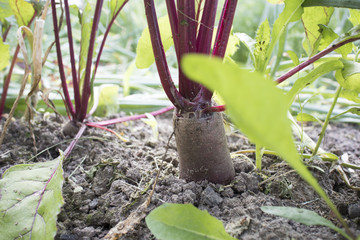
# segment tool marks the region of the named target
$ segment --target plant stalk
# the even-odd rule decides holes
[[[196,48],[198,53],[200,53],[209,54],[211,50],[211,46],[213,33],[217,7],[218,3],[218,0],[207,0],[205,3],[202,17],[198,35],[196,42]]]
[[[304,7],[312,7],[319,6],[332,7],[349,8],[356,9],[360,9],[360,0],[305,0],[303,4],[301,5]]]
[[[168,15],[172,33],[174,43],[175,51],[177,56],[178,62],[179,60],[179,32],[178,17],[175,2],[175,0],[166,0],[166,3]]]
[[[61,47],[60,43],[59,30],[56,11],[56,5],[55,0],[51,0],[51,7],[52,9],[53,23],[55,40],[57,56],[58,63],[59,69],[59,73],[61,81],[63,92],[64,92],[65,102],[70,113],[70,114],[74,120],[76,118],[74,107],[71,100],[69,93],[68,88],[66,81],[66,79],[62,57]]]
[[[319,138],[316,145],[314,150],[312,154],[312,156],[315,156],[317,153],[321,143],[325,135],[326,129],[330,120],[331,116],[331,115],[336,104],[342,89],[342,88],[343,87],[339,86],[335,94],[333,102],[328,112],[324,123],[322,127],[322,130],[319,136]]]
[[[90,126],[94,125],[101,126],[106,126],[119,123],[135,120],[148,117],[145,115],[147,114],[139,114],[141,115],[128,116],[120,118],[107,120],[98,122],[89,122],[86,124]],[[150,112],[151,115],[156,116],[162,114],[171,110],[174,109],[174,106],[169,106],[156,111]]]
[[[3,33],[3,37],[2,35],[3,39],[3,42],[5,42],[7,38],[9,32],[12,26],[13,25],[9,25]]]
[[[90,96],[91,94],[91,77],[92,73],[91,69],[92,65],[92,60],[94,51],[96,36],[97,31],[101,14],[102,7],[103,3],[104,0],[98,0],[96,4],[91,33],[90,35],[89,50],[87,57],[85,72],[85,76],[83,86],[82,96],[81,103],[81,108],[79,112],[77,112],[77,120],[81,122],[86,118],[88,105]]]
[[[164,49],[162,44],[161,39],[154,2],[153,0],[144,0],[145,11],[148,24],[151,41],[157,67],[162,86],[167,96],[172,103],[179,109],[192,109],[194,105],[190,101],[186,99],[180,94],[175,85],[171,77],[166,58]]]
[[[238,0],[226,0],[224,4],[222,13],[220,19],[213,49],[212,55],[218,57],[223,58],[225,54],[228,41],[230,35],[234,17],[237,4]],[[210,91],[203,86],[202,86],[196,98],[200,98],[200,102],[211,102],[211,99],[214,92]]]
[[[75,108],[75,112],[76,112],[80,111],[81,107],[81,99],[79,86],[79,82],[77,76],[77,70],[75,60],[75,55],[73,43],[72,30],[70,18],[70,14],[68,0],[64,0],[65,15],[66,19],[67,30],[68,40],[70,55],[71,68],[72,76],[72,80],[74,92]]]
[[[85,124],[81,124],[81,126],[78,132],[72,141],[69,145],[64,152],[65,159],[68,158],[73,149],[77,143],[78,141],[81,137],[86,129],[87,126]]]
[[[177,3],[178,10],[179,34],[179,57],[180,62],[184,54],[196,52],[196,44],[197,24],[195,20],[195,0],[178,0]],[[192,81],[183,74],[182,70],[180,65],[179,67],[179,91],[181,95],[187,99],[192,100],[197,94],[200,88],[199,84]]]
[[[122,5],[116,12],[111,19],[108,26],[107,27],[105,32],[104,35],[103,39],[100,46],[95,65],[94,75],[96,74],[98,66],[100,62],[100,60],[105,44],[107,38],[111,28],[115,21],[115,20],[125,5],[129,0],[125,0]]]
[[[355,37],[357,38],[352,38],[342,42],[335,44],[334,44],[322,51],[310,58],[306,61],[300,64],[292,69],[288,72],[283,75],[276,80],[277,83],[280,83],[286,80],[295,74],[299,72],[303,69],[321,58],[335,50],[348,43],[360,40],[360,37]]]

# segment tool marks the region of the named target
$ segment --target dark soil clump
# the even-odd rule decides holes
[[[147,209],[147,213],[165,202],[178,203],[191,203],[199,209],[206,210],[212,215],[222,221],[227,231],[237,238],[250,239],[343,239],[336,232],[324,227],[315,226],[311,227],[289,220],[262,213],[260,206],[293,206],[313,210],[338,225],[337,221],[327,206],[307,184],[281,160],[273,156],[264,156],[264,171],[258,174],[254,169],[254,154],[240,155],[233,158],[236,175],[235,180],[228,185],[213,184],[206,181],[194,182],[186,182],[178,178],[178,164],[175,140],[170,140],[168,152],[162,162],[168,140],[173,130],[170,113],[157,118],[160,138],[156,139],[150,126],[141,121],[130,122],[109,127],[129,140],[124,142],[112,134],[100,129],[88,129],[64,164],[64,174],[65,180],[63,191],[65,203],[58,218],[58,232],[56,239],[68,240],[75,239],[101,239],[120,221],[124,220],[144,202],[149,194],[156,175],[162,163],[162,171],[150,205]],[[11,124],[3,144],[0,148],[0,175],[11,166],[17,164],[51,160],[57,157],[60,150],[64,150],[72,139],[62,133],[62,127],[66,122],[53,116],[44,115],[33,121],[33,129],[36,139],[36,146],[34,146],[28,126],[19,120],[15,121]],[[309,168],[336,205],[355,233],[360,236],[360,194],[346,186],[330,163],[317,160],[308,163]],[[349,124],[332,124],[326,136],[323,148],[340,156],[347,157],[350,163],[360,165],[360,130],[359,125]],[[232,131],[227,134],[230,152],[254,148],[240,133]],[[147,228],[144,219],[122,239],[155,239]],[[359,171],[347,171],[351,185],[360,187]],[[309,126],[304,130],[315,139],[320,130],[318,126]]]

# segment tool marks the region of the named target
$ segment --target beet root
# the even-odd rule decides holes
[[[194,181],[207,180],[214,183],[227,184],[233,180],[235,173],[233,165],[228,147],[221,113],[215,113],[205,116],[199,116],[195,113],[188,113],[180,116],[175,113],[173,119],[175,136],[179,158],[180,178],[190,181]]]

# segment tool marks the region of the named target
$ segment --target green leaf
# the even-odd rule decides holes
[[[305,76],[298,79],[296,81],[289,92],[288,91],[287,96],[289,99],[288,105],[290,108],[290,106],[293,102],[297,94],[304,88],[312,83],[321,76],[327,73],[335,70],[342,69],[344,65],[343,64],[340,60],[332,60],[324,63],[317,67]]]
[[[82,12],[81,19],[81,40],[80,44],[81,48],[80,53],[79,68],[80,78],[80,82],[79,86],[82,87],[85,76],[85,70],[87,62],[87,57],[89,50],[89,44],[93,21],[92,22],[93,15],[93,11],[91,6],[88,2],[83,10],[80,12]]]
[[[340,85],[344,88],[355,92],[360,93],[360,63],[355,62],[341,59],[344,65],[344,68],[336,72],[335,76]]]
[[[360,10],[354,9],[349,9],[350,13],[349,21],[350,19],[350,21],[353,25],[354,26],[360,25]]]
[[[271,40],[266,56],[263,66],[259,67],[261,73],[264,71],[271,57],[271,55],[277,43],[287,27],[290,22],[296,21],[300,19],[303,12],[302,4],[305,0],[285,0],[285,7],[283,11],[279,16],[274,23],[271,35]]]
[[[230,58],[237,50],[240,43],[239,39],[235,36],[232,34],[230,34],[227,45],[226,51],[224,57],[225,58]],[[216,34],[214,30],[214,36]]]
[[[359,95],[356,91],[349,90],[347,89],[343,89],[340,94],[340,98],[341,97],[354,102],[360,104],[360,100]]]
[[[8,65],[10,58],[10,54],[9,45],[3,43],[3,40],[0,36],[0,71],[4,69]]]
[[[120,9],[123,4],[124,4],[125,0],[111,0],[110,3],[111,18],[114,17],[114,16],[119,9]]]
[[[155,117],[152,115],[148,113],[145,113],[145,114],[147,118],[142,118],[141,120],[152,128],[153,138],[156,140],[158,140],[159,133],[158,128],[158,123]]]
[[[235,240],[231,236],[226,233],[222,222],[213,217],[206,211],[199,210],[190,204],[171,204],[167,203],[153,210],[146,218],[146,224],[157,239],[162,240]]]
[[[291,207],[286,207],[268,206],[264,206],[260,208],[262,209],[261,210],[266,213],[271,214],[289,219],[293,220],[300,223],[304,224],[308,226],[313,226],[315,225],[320,226],[324,226],[334,230],[344,236],[349,237],[343,230],[337,227],[330,221],[320,216],[316,213],[314,211],[310,211],[310,210]]]
[[[311,185],[316,192],[321,196],[337,216],[341,219],[341,215],[318,183],[300,159],[293,140],[291,131],[290,122],[287,116],[288,108],[286,103],[287,98],[280,89],[276,88],[275,84],[257,72],[252,72],[245,69],[239,69],[236,65],[230,64],[222,64],[222,60],[194,54],[190,54],[186,56],[182,62],[182,68],[185,74],[192,80],[200,83],[212,91],[216,90],[225,102],[229,116],[237,127],[255,143],[278,153],[291,167],[295,169],[300,176]]]
[[[188,55],[183,63],[184,71],[191,79],[204,85],[212,90],[216,90],[225,102],[231,119],[252,141],[268,149],[278,152],[282,157],[291,159],[298,162],[299,160],[292,137],[289,119],[287,117],[286,96],[277,88],[273,82],[266,79],[259,73],[243,69],[239,69],[237,66],[229,64],[222,64],[221,60],[217,59],[211,59],[207,57],[194,55]]]
[[[16,165],[4,172],[3,177],[0,181],[0,235],[2,240],[25,239],[54,239],[56,232],[56,220],[57,216],[63,203],[62,193],[63,175],[62,165],[64,157],[62,154],[55,160],[41,163]]]
[[[317,118],[316,117],[306,113],[300,113],[296,116],[296,120],[302,122],[317,122],[321,124],[322,122]]]
[[[325,158],[330,160],[335,161],[339,160],[339,157],[336,155],[332,153],[328,152],[324,152],[324,153],[317,154],[322,158]]]
[[[4,22],[5,18],[9,17],[9,16],[13,15],[13,13],[10,6],[9,1],[10,0],[0,0],[0,22]]]
[[[302,16],[302,22],[305,30],[308,46],[309,44],[310,52],[307,53],[311,56],[316,53],[317,50],[320,43],[321,35],[319,31],[319,24],[327,25],[329,22],[332,15],[334,11],[334,8],[324,7],[307,7],[309,8],[304,8],[304,12]]]
[[[155,60],[154,55],[152,50],[152,46],[148,27],[146,27],[142,33],[142,34],[138,42],[138,43],[136,51],[136,67],[141,69],[150,67],[154,62]],[[164,16],[158,19],[159,28],[164,49],[164,51],[166,51],[174,44],[173,41],[170,23],[167,15]]]
[[[260,67],[266,64],[266,55],[270,42],[270,28],[268,20],[266,19],[259,27],[257,31],[256,38],[254,54],[255,58],[255,69],[259,71],[261,71]]]
[[[351,113],[356,115],[360,115],[360,108],[358,107],[355,107],[351,108],[347,110],[332,117],[331,116],[331,120],[334,119],[335,119],[347,113]]]
[[[16,18],[17,22],[19,26],[25,26],[29,23],[33,16],[35,11],[32,5],[24,0],[9,0],[9,2],[11,9],[13,12]]]
[[[350,108],[350,109],[346,111],[352,113],[353,114],[360,115],[360,108],[358,107],[352,107],[354,108]]]
[[[236,33],[233,35],[239,39],[241,43],[243,43],[248,50],[249,50],[251,59],[255,67],[255,58],[254,54],[255,48],[256,40],[255,40],[245,33]]]
[[[98,106],[94,114],[96,116],[107,116],[114,113],[118,112],[119,108],[119,104],[118,104],[117,100],[119,97],[118,90],[119,92],[119,86],[114,84],[102,84],[101,86],[97,87],[95,87],[94,91],[99,91],[99,99]]]
[[[339,39],[339,35],[335,33],[332,29],[324,25],[320,24],[319,23],[320,30],[322,37],[321,42],[320,40],[319,50],[323,50],[329,46],[329,45],[333,44],[335,40]],[[335,50],[335,51],[343,56],[343,58],[346,58],[347,55],[352,52],[352,43],[348,43],[341,47]]]
[[[294,51],[290,50],[288,51],[287,52],[287,53],[294,64],[296,66],[300,64],[299,58],[298,57]]]

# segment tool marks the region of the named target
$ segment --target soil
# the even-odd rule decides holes
[[[110,127],[130,141],[125,142],[108,132],[98,129],[88,129],[79,141],[68,159],[63,163],[65,181],[63,188],[65,203],[58,217],[58,232],[55,239],[67,240],[80,239],[102,239],[118,222],[126,219],[147,199],[156,175],[164,157],[162,168],[151,202],[146,210],[146,214],[158,206],[166,202],[175,203],[191,203],[199,209],[206,210],[212,215],[222,221],[228,232],[238,239],[343,239],[339,234],[325,227],[303,225],[290,220],[266,214],[261,211],[260,206],[293,206],[312,210],[340,226],[327,206],[306,183],[281,160],[274,156],[264,156],[262,173],[254,171],[254,154],[239,155],[233,158],[236,174],[235,180],[230,184],[225,186],[204,181],[196,182],[186,182],[178,178],[178,165],[175,140],[171,138],[167,154],[164,158],[168,140],[173,130],[170,112],[162,116],[157,117],[159,133],[158,139],[155,138],[151,127],[142,121],[137,121],[120,124]],[[4,144],[0,147],[0,176],[9,167],[16,164],[51,160],[59,156],[59,149],[64,150],[72,139],[62,133],[62,126],[67,123],[63,118],[52,115],[40,115],[33,122],[33,129],[36,139],[36,150],[27,124],[19,120],[14,121],[9,128]],[[331,164],[320,160],[314,160],[307,163],[313,174],[334,202],[356,235],[360,235],[360,194],[346,186],[337,171],[332,170]],[[350,163],[360,165],[360,126],[353,124],[334,124],[328,129],[323,148],[340,156],[348,157]],[[231,128],[227,134],[230,152],[255,148],[241,133]],[[143,219],[120,239],[155,239],[148,229]],[[346,171],[352,185],[360,187],[360,171]],[[316,140],[320,127],[316,125],[307,125],[304,130]],[[29,161],[30,157],[35,156],[36,152],[41,154]]]

